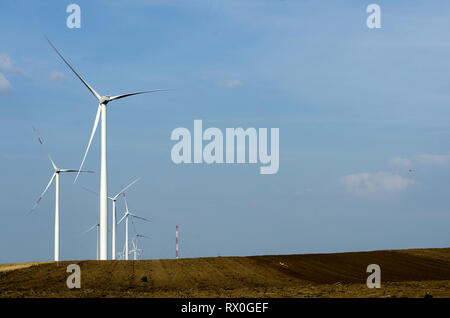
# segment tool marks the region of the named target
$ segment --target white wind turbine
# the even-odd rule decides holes
[[[139,248],[138,245],[139,245],[139,241],[138,238],[143,238],[150,239],[150,237],[143,235],[138,233],[135,225],[133,219],[131,219],[132,224],[135,235],[132,240],[133,249],[129,252],[132,253],[134,253],[134,260],[137,260],[137,256],[138,252],[140,257],[141,257],[144,250]]]
[[[47,40],[51,46],[64,62],[81,81],[98,100],[99,104],[91,134],[83,159],[80,166],[80,171],[82,168],[98,125],[100,114],[101,116],[101,161],[100,184],[100,260],[107,260],[107,211],[108,209],[107,200],[107,145],[106,106],[109,102],[131,96],[141,94],[162,91],[166,91],[169,89],[158,89],[136,92],[113,96],[106,95],[102,96],[95,91],[74,69],[47,38]],[[76,175],[75,181],[77,180],[78,174]]]
[[[142,178],[137,178],[118,193],[114,196],[112,197],[108,196],[108,199],[112,201],[113,214],[112,215],[112,260],[116,260],[116,229],[117,225],[116,218],[117,217],[116,212],[116,202],[119,197],[123,193],[130,187],[135,183],[141,179]],[[97,195],[98,195],[98,193],[90,189],[83,186],[80,186],[84,189]]]
[[[118,224],[119,224],[125,219],[126,224],[125,243],[125,257],[127,261],[128,259],[129,252],[128,233],[128,229],[129,217],[140,219],[145,221],[150,222],[150,220],[144,218],[136,215],[130,212],[128,209],[127,199],[124,192],[125,206],[126,204],[126,210],[123,216],[119,221]]]
[[[122,250],[122,252],[119,252],[117,253],[119,257],[119,259],[124,260],[125,258],[125,243]]]
[[[100,224],[98,223],[96,224],[84,232],[85,233],[87,233],[91,231],[95,228],[96,228],[96,259],[99,260],[99,230]]]
[[[62,169],[58,168],[46,150],[44,145],[43,140],[40,136],[36,128],[33,125],[33,129],[37,137],[39,142],[47,156],[54,170],[54,172],[49,182],[44,190],[32,208],[30,212],[34,210],[40,202],[50,186],[55,179],[55,212],[54,235],[54,261],[59,261],[59,254],[60,250],[59,245],[59,199],[59,179],[60,173],[81,172],[93,173],[93,171],[87,171],[71,169]]]
[[[138,248],[138,243],[136,238],[135,236],[132,240],[133,249],[129,252],[134,254],[134,260],[137,260],[137,255],[139,252],[139,256],[141,256],[143,251],[143,249]]]

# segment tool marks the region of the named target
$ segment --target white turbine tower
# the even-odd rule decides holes
[[[119,259],[124,260],[125,258],[125,243],[122,250],[122,252],[119,252],[117,253],[119,257]]]
[[[99,230],[100,224],[98,223],[96,224],[84,232],[85,233],[87,233],[91,231],[95,228],[96,228],[96,259],[99,260]]]
[[[139,178],[138,178],[124,188],[117,194],[113,197],[109,197],[109,198],[112,202],[113,208],[112,222],[113,226],[112,233],[112,259],[115,260],[116,250],[116,229],[117,225],[116,216],[116,201],[120,196],[123,193],[130,187],[135,183],[141,179]]]
[[[33,129],[37,137],[39,142],[47,156],[54,170],[54,172],[49,182],[44,190],[32,208],[30,212],[31,212],[35,209],[42,199],[50,186],[55,179],[55,210],[54,233],[54,261],[59,261],[59,254],[60,250],[59,243],[59,207],[59,181],[60,173],[81,172],[93,173],[93,171],[87,171],[71,169],[62,169],[58,168],[46,150],[44,145],[43,140],[40,136],[36,128],[33,125]]]
[[[131,217],[143,220],[149,222],[151,221],[149,220],[144,218],[136,215],[130,212],[128,209],[127,199],[124,192],[123,196],[124,195],[125,200],[126,210],[123,216],[119,221],[118,224],[119,224],[125,219],[126,226],[125,241],[125,254],[126,260],[128,260],[129,250],[128,236],[129,228],[128,226],[129,222],[129,217]]]
[[[143,253],[144,250],[139,248],[139,242],[138,238],[143,238],[150,239],[150,237],[143,235],[138,233],[135,225],[133,219],[131,219],[132,224],[135,235],[132,240],[133,249],[129,252],[132,253],[134,253],[134,260],[137,260],[137,255],[138,253],[140,258],[141,257]]]
[[[97,99],[99,103],[94,123],[91,134],[80,168],[81,171],[87,155],[101,115],[101,163],[100,186],[100,260],[107,260],[107,211],[108,207],[107,202],[107,145],[106,107],[109,102],[131,96],[141,94],[162,91],[166,91],[169,89],[158,89],[136,92],[113,96],[107,96],[109,95],[102,96],[95,91],[74,69],[59,52],[53,44],[47,39],[50,45],[64,62],[81,81]],[[75,181],[77,180],[78,174],[76,175]]]
[[[137,260],[138,258],[142,259],[142,257],[144,250],[140,248],[139,247],[139,242],[138,237],[150,238],[144,235],[136,234],[134,238],[132,240],[133,249],[129,252],[134,254],[134,260]]]
[[[132,240],[132,243],[133,249],[129,252],[134,254],[134,260],[137,260],[138,254],[139,252],[139,256],[142,254],[143,250],[138,248],[137,240],[135,236]]]
[[[130,187],[135,183],[141,179],[142,178],[137,178],[118,193],[114,196],[112,197],[108,196],[108,199],[112,201],[112,207],[113,211],[112,218],[112,260],[116,260],[116,229],[117,225],[116,216],[117,218],[116,211],[116,202],[119,197],[123,193]],[[98,193],[90,189],[83,186],[80,186],[84,189],[97,195],[98,195]]]

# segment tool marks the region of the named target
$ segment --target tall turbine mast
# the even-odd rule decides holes
[[[54,172],[49,182],[44,190],[32,208],[30,212],[32,212],[38,205],[44,196],[53,181],[55,181],[55,206],[54,229],[54,261],[60,261],[59,253],[60,255],[60,232],[59,228],[60,222],[60,214],[59,191],[59,181],[60,173],[71,173],[75,172],[79,173],[82,172],[93,173],[93,171],[89,171],[70,169],[62,169],[58,168],[46,150],[44,144],[42,137],[39,134],[38,130],[33,126],[34,133],[36,134],[38,141],[42,147],[43,151],[47,156],[54,170]]]
[[[136,92],[113,96],[106,95],[102,96],[95,91],[75,70],[67,61],[51,42],[47,37],[47,41],[57,54],[86,87],[96,98],[99,104],[97,110],[96,116],[87,147],[82,161],[80,167],[80,171],[82,168],[97,128],[100,117],[101,115],[101,162],[100,185],[100,256],[100,260],[107,260],[107,212],[108,208],[107,199],[108,201],[107,190],[107,122],[106,107],[109,102],[131,96],[142,94],[169,90],[167,89],[158,89]],[[78,175],[78,173],[74,181],[76,182]]]
[[[131,219],[132,224],[135,235],[133,239],[132,240],[133,249],[129,252],[132,253],[134,253],[134,260],[138,259],[137,258],[137,253],[139,253],[139,257],[143,258],[142,257],[142,255],[144,250],[140,248],[139,247],[139,238],[143,238],[150,239],[150,237],[138,233],[135,225],[133,219]]]
[[[147,219],[136,215],[136,214],[130,212],[128,209],[127,199],[125,193],[123,193],[123,194],[125,201],[126,210],[123,216],[119,221],[118,224],[120,224],[124,219],[125,221],[125,227],[126,225],[125,234],[125,259],[128,260],[129,250],[129,217],[130,217],[143,220],[147,222],[151,221]]]
[[[108,200],[112,201],[112,239],[111,245],[112,251],[111,250],[112,260],[116,260],[116,233],[117,223],[116,202],[119,197],[123,193],[130,187],[142,178],[139,177],[129,184],[113,197],[108,196]],[[98,193],[90,189],[83,186],[80,186],[84,189],[88,191],[97,195],[98,195]]]
[[[99,260],[99,226],[100,226],[98,222],[97,224],[96,224],[84,232],[85,233],[87,233],[91,231],[95,228],[96,230],[96,260]]]

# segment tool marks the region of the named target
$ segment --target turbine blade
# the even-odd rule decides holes
[[[131,222],[132,224],[133,230],[136,236],[138,234],[135,224],[133,220],[133,218],[131,218]]]
[[[121,218],[117,224],[120,224],[128,215],[128,213],[125,213],[123,217]]]
[[[136,179],[124,188],[117,194],[116,195],[114,198],[116,199],[130,187],[135,183],[141,179],[141,177],[140,177]]]
[[[80,186],[80,187],[89,192],[98,196],[99,194],[99,193],[93,190],[83,186]]]
[[[172,89],[153,89],[155,90],[150,90],[137,92],[126,94],[114,96],[110,97],[109,101],[111,101],[127,97],[131,96],[136,95],[147,93],[150,93],[162,91],[168,91]]]
[[[85,153],[81,164],[78,172],[74,181],[74,183],[76,182],[84,163],[88,152],[92,142],[94,136],[97,128],[101,111],[101,106],[99,105],[95,120],[91,134],[87,148]]]
[[[151,239],[149,236],[141,235],[142,234],[138,234],[135,236],[149,239]]]
[[[89,188],[82,186],[80,186],[80,187],[89,192],[98,196],[99,196],[99,193]],[[110,200],[112,200],[114,199],[108,196],[107,198]]]
[[[64,62],[74,73],[83,83],[91,92],[99,101],[101,98],[101,96],[84,80],[75,70],[66,60],[62,55],[50,41],[46,36],[47,41],[54,50],[60,57]]]
[[[30,213],[35,209],[40,202],[50,186],[56,175],[56,173],[53,173],[52,177],[51,177],[49,182],[44,190],[30,211]]]
[[[34,125],[32,126],[34,133],[35,133],[40,144],[44,152],[47,156],[52,165],[55,170],[57,169],[57,167],[46,149],[42,138],[39,133],[35,126]]]
[[[147,219],[136,215],[132,213],[129,213],[130,215],[131,216],[135,218],[137,218],[148,222],[152,222],[151,221]]]
[[[125,200],[126,210],[127,213],[129,213],[128,210],[127,198],[126,197],[125,192],[123,192],[123,196]]]
[[[72,172],[87,173],[95,173],[95,171],[88,170],[84,170],[68,169],[61,169],[60,172]]]
[[[99,225],[97,224],[96,224],[87,230],[83,232],[84,233],[82,234],[87,233],[91,231],[97,227]]]

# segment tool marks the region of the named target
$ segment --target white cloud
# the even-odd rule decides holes
[[[13,63],[9,55],[3,53],[1,54],[0,55],[0,71],[8,71],[13,70]]]
[[[6,92],[12,89],[12,86],[8,79],[1,73],[0,74],[0,93],[5,92]]]
[[[0,71],[7,72],[14,74],[17,74],[21,76],[30,77],[30,74],[29,74],[22,69],[15,66],[13,61],[9,55],[5,53],[1,53],[0,56]]]
[[[50,73],[50,79],[53,81],[60,81],[64,80],[64,74],[58,71],[54,70],[53,69]]]
[[[8,79],[5,77],[3,73],[1,73],[3,71],[9,71],[13,70],[13,64],[11,58],[6,54],[2,53],[0,56],[0,93],[5,92],[6,92],[12,89],[12,86]]]
[[[222,86],[230,88],[234,88],[237,87],[242,86],[242,83],[238,80],[229,80],[231,81],[227,81],[223,83],[222,82]]]
[[[404,190],[415,182],[413,180],[387,172],[379,172],[374,174],[368,173],[351,174],[343,177],[342,180],[347,192],[361,197],[372,198],[395,194]]]
[[[30,77],[30,75],[21,69],[14,66],[13,60],[11,58],[8,54],[4,53],[0,53],[0,93],[6,92],[11,90],[12,86],[10,82],[5,76],[3,73],[5,72],[9,74],[16,74],[27,77]]]

